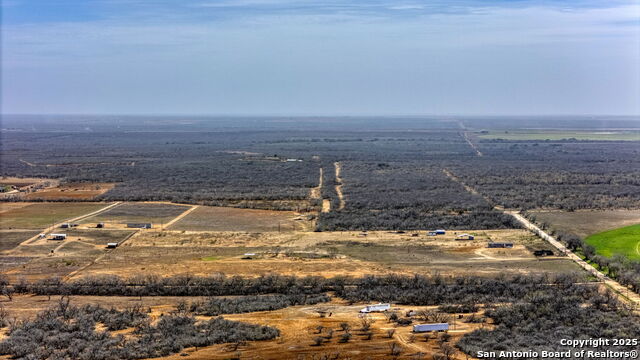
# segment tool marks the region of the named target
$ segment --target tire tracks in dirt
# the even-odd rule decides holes
[[[338,210],[340,210],[344,209],[345,205],[345,201],[344,196],[342,190],[343,182],[342,184],[341,171],[341,166],[340,162],[334,162],[335,172],[336,185],[335,188],[337,195],[339,199],[339,205]]]

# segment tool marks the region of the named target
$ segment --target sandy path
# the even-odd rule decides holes
[[[335,175],[337,186],[336,184],[335,189],[339,199],[339,206],[338,210],[340,210],[344,209],[345,205],[344,195],[343,194],[342,189],[343,183],[342,185],[341,170],[341,165],[338,161],[334,163],[335,169]]]
[[[468,137],[467,132],[464,132],[463,131],[462,136],[464,139],[476,153],[478,157],[479,156],[483,156],[483,153],[479,150],[475,144],[471,142],[471,141]]]
[[[164,225],[163,228],[168,228],[172,225],[188,215],[199,207],[199,205],[192,205],[191,208],[185,211],[181,214]]]
[[[323,184],[323,169],[324,168],[320,167],[319,172],[319,177],[318,186],[310,189],[310,198],[313,199],[320,199],[321,197],[321,191]]]

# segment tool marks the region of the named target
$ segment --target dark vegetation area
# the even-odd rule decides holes
[[[309,200],[310,189],[318,185],[319,168],[324,170],[322,197],[331,201],[332,211],[319,216],[318,230],[370,229],[489,228],[514,227],[514,222],[491,209],[496,204],[519,209],[548,208],[571,210],[601,208],[640,208],[640,141],[585,141],[481,140],[473,137],[473,131],[467,131],[470,138],[484,155],[480,157],[464,138],[465,128],[514,127],[504,118],[462,118],[458,121],[421,118],[374,119],[360,118],[310,118],[290,119],[268,118],[229,119],[221,118],[144,118],[95,117],[60,119],[45,117],[8,119],[19,131],[3,132],[1,175],[61,178],[70,182],[117,182],[117,186],[100,197],[106,200],[160,200],[188,203],[302,211],[319,209],[321,202]],[[597,128],[616,125],[628,127],[636,123],[629,119],[518,118],[523,123],[536,128],[562,126]],[[333,165],[337,160],[342,164],[342,185],[347,207],[340,211]],[[480,196],[470,194],[443,173],[446,168],[462,181],[490,199],[491,205]],[[286,158],[304,160],[287,162]]]
[[[560,339],[587,339],[591,338],[614,339],[637,339],[640,335],[640,319],[630,311],[623,308],[611,293],[601,294],[588,288],[577,285],[568,285],[548,289],[542,292],[530,293],[526,297],[515,300],[513,304],[488,309],[484,315],[492,319],[497,328],[491,330],[480,329],[464,336],[456,345],[468,354],[475,354],[480,350],[486,351],[486,349],[517,351],[528,350],[539,351],[566,351],[575,349],[560,345]],[[601,351],[629,351],[635,348],[627,346],[615,346],[612,344],[592,350]]]
[[[242,313],[260,311],[268,311],[275,310],[297,305],[309,305],[326,302],[330,301],[330,297],[325,294],[279,294],[277,295],[247,296],[242,296],[233,298],[217,297],[209,297],[204,301],[192,302],[189,306],[189,311],[198,315],[215,316],[226,314]]]
[[[70,304],[68,298],[63,298],[57,306],[38,314],[35,319],[14,323],[9,327],[7,337],[0,341],[0,355],[10,355],[16,359],[76,359],[81,360],[138,359],[165,356],[176,353],[187,347],[209,346],[213,344],[272,339],[279,335],[279,331],[274,328],[226,320],[220,317],[205,321],[198,321],[192,316],[180,314],[163,315],[156,324],[152,325],[149,317],[144,312],[134,309],[122,311],[108,310],[96,305],[89,305],[80,307]],[[110,330],[131,328],[135,328],[130,335],[113,335]],[[96,324],[104,324],[108,330],[96,330]]]
[[[160,294],[192,296],[207,293],[219,295],[266,294],[271,295],[234,298],[209,298],[203,303],[179,304],[175,313],[164,317],[155,325],[149,325],[144,312],[137,307],[120,311],[91,306],[78,308],[61,303],[60,308],[41,313],[35,320],[11,326],[9,336],[0,345],[1,352],[21,358],[30,351],[38,355],[38,359],[56,358],[51,354],[58,352],[80,359],[102,359],[99,354],[115,354],[124,360],[179,352],[184,347],[226,342],[269,339],[279,335],[275,329],[227,321],[219,318],[197,323],[189,313],[215,315],[219,313],[253,311],[283,303],[308,303],[312,301],[327,301],[323,291],[333,291],[335,295],[352,302],[388,302],[407,305],[440,305],[439,311],[418,312],[415,316],[420,321],[446,321],[451,318],[447,313],[471,313],[466,321],[481,322],[487,317],[493,320],[495,328],[476,330],[464,336],[456,346],[468,354],[474,354],[481,349],[499,349],[568,350],[559,346],[558,339],[611,338],[638,338],[640,334],[640,319],[611,293],[595,283],[579,283],[572,276],[505,276],[493,279],[473,277],[434,277],[389,275],[357,278],[339,277],[334,278],[271,276],[250,279],[237,277],[189,278],[186,283],[183,277],[148,280],[145,286],[153,288],[152,295]],[[3,285],[19,292],[32,292],[64,294],[127,295],[134,292],[130,289],[141,286],[138,281],[102,277],[70,282],[66,285],[44,285],[55,281],[26,284]],[[133,338],[125,341],[121,337],[94,331],[96,321],[111,329],[134,327]],[[409,325],[411,321],[397,315],[389,319],[401,326]],[[35,349],[34,345],[46,340],[50,346]],[[604,347],[597,350],[616,350],[614,346]],[[101,350],[89,355],[89,347]],[[295,289],[286,296],[274,294],[286,294],[289,288]],[[482,308],[484,315],[476,314]]]
[[[570,211],[582,209],[640,208],[640,141],[523,141],[481,140],[478,145],[485,156],[476,158],[473,163],[461,162],[451,168],[452,172],[466,183],[494,202],[505,207],[522,209],[545,208],[560,209]]]
[[[346,205],[344,210],[320,214],[320,230],[344,230],[355,229],[364,230],[387,229],[430,229],[438,227],[450,229],[481,229],[514,228],[519,227],[511,218],[495,210],[480,196],[469,193],[459,184],[448,178],[439,166],[427,166],[424,162],[409,161],[405,162],[343,162],[341,176],[344,180],[343,191],[346,198]]]

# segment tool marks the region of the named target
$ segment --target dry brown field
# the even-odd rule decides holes
[[[52,188],[48,188],[30,193],[25,196],[25,198],[31,200],[35,199],[48,200],[90,200],[112,189],[116,185],[113,183],[68,183]]]
[[[185,215],[192,207],[161,203],[125,203],[82,221],[81,227],[63,230],[69,237],[63,241],[40,239],[21,244],[15,239],[0,256],[0,270],[13,281],[23,278],[32,281],[52,276],[70,279],[94,275],[110,274],[125,277],[136,275],[168,276],[182,274],[208,276],[221,273],[228,275],[255,276],[270,274],[333,276],[345,275],[357,277],[370,274],[424,274],[494,276],[502,274],[583,273],[574,263],[565,257],[557,256],[538,258],[532,255],[533,250],[551,248],[544,242],[523,229],[451,231],[439,236],[427,236],[427,231],[312,232],[312,221],[297,213],[223,208],[199,207]],[[400,326],[388,321],[383,314],[374,314],[373,336],[370,340],[358,329],[361,325],[358,311],[366,304],[351,304],[334,297],[330,303],[290,307],[278,310],[224,315],[226,319],[277,327],[282,334],[275,340],[242,344],[236,350],[225,344],[189,349],[162,359],[182,359],[187,353],[189,359],[227,359],[239,356],[243,359],[317,359],[325,355],[347,359],[389,359],[392,342],[400,348],[398,359],[430,358],[439,348],[437,336],[412,335],[411,326]],[[134,305],[149,306],[153,320],[173,311],[180,301],[191,302],[202,298],[190,297],[117,297],[73,296],[73,304],[98,303],[122,309]],[[57,303],[57,297],[19,295],[12,302],[3,302],[5,309],[18,318],[26,318]],[[8,214],[12,224],[36,228],[51,225],[42,221],[42,209],[11,205],[3,215]],[[467,323],[458,318],[449,332],[452,345],[465,333],[489,324]],[[124,230],[121,224],[128,222],[168,223],[178,218],[168,229]],[[346,343],[339,342],[342,322],[349,323],[353,337]],[[513,242],[514,248],[500,249],[486,248],[492,242]],[[105,205],[80,203],[86,214]],[[476,236],[473,241],[459,241],[454,238],[463,232]],[[401,314],[424,307],[393,306]],[[120,246],[113,250],[105,249],[106,242],[120,242]],[[326,338],[320,346],[313,344],[318,335]],[[69,207],[64,211],[81,211],[70,204],[58,204]],[[106,222],[105,229],[95,228],[95,222]],[[281,222],[280,232],[272,225],[277,221]],[[386,335],[391,328],[396,330],[391,338]],[[332,314],[321,318],[319,311]],[[51,204],[43,203],[44,209],[50,209]],[[20,238],[14,230],[10,237]],[[465,359],[464,355],[458,354],[455,359]],[[281,224],[291,224],[291,230]],[[322,333],[315,330],[323,325]],[[329,339],[329,329],[334,331]]]
[[[43,229],[56,223],[85,214],[90,213],[106,206],[104,203],[86,202],[68,203],[64,202],[40,202],[36,203],[19,203],[19,205],[15,205],[11,203],[0,203],[0,229]]]
[[[226,207],[222,207],[200,206],[194,211],[172,225],[169,229],[174,230],[203,231],[247,231],[251,232],[298,231],[311,231],[313,224],[305,215],[290,211],[281,211],[263,210],[245,209]]]
[[[584,238],[590,235],[608,230],[619,228],[640,223],[640,210],[603,210],[601,211],[577,211],[573,212],[557,211],[542,211],[532,212],[536,218],[536,222],[540,223],[544,222],[550,225],[553,229],[577,235]]]
[[[126,228],[126,223],[151,223],[154,227],[161,227],[191,208],[191,206],[165,203],[141,202],[139,203],[123,203],[97,215],[85,218],[80,223],[86,226],[95,226],[95,224],[101,222],[105,223],[108,228]]]

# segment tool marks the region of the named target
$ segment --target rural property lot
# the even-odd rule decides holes
[[[530,212],[536,217],[536,222],[549,224],[551,228],[556,230],[574,234],[584,237],[604,231],[640,223],[640,210],[604,210],[600,211],[577,211],[573,212],[559,211],[540,211]]]
[[[93,199],[102,194],[112,189],[116,185],[113,183],[68,183],[52,188],[48,188],[27,194],[25,199],[60,200],[88,200]]]
[[[186,206],[166,203],[124,203],[100,214],[84,219],[81,223],[85,224],[90,223],[96,223],[103,222],[108,224],[149,223],[159,226],[167,223],[184,212],[190,209],[190,206]]]
[[[30,203],[25,206],[16,207],[10,206],[9,210],[1,212],[0,221],[0,229],[42,229],[56,223],[85,214],[95,211],[106,206],[104,203],[95,203],[82,202],[78,203]],[[8,205],[4,203],[0,203],[0,209]]]
[[[314,275],[328,277],[339,275],[360,276],[366,274],[406,273],[461,275],[495,275],[505,272],[525,274],[556,273],[581,273],[577,266],[564,257],[537,258],[531,254],[533,250],[548,249],[547,244],[523,230],[483,230],[468,232],[477,236],[474,241],[455,241],[455,233],[434,237],[427,237],[425,232],[403,233],[382,231],[370,232],[365,235],[358,232],[324,232],[250,233],[246,232],[142,231],[134,236],[124,245],[76,275],[109,274],[125,276],[129,274],[171,275],[182,274],[207,275],[218,272],[230,275],[256,276],[273,273],[296,275]],[[514,249],[487,249],[488,241],[514,242]],[[247,252],[255,255],[246,256]]]
[[[313,223],[304,216],[291,211],[282,211],[262,210],[244,209],[225,207],[219,207],[201,206],[169,227],[173,230],[202,231],[235,231],[258,232],[289,231],[311,231]]]

